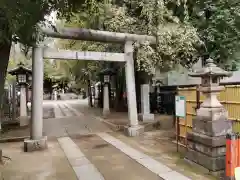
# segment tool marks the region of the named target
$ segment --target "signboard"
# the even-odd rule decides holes
[[[175,96],[175,113],[176,117],[178,117],[185,118],[186,114],[186,100],[184,96]]]

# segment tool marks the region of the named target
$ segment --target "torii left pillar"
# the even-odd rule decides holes
[[[40,47],[33,48],[32,70],[33,74],[32,83],[32,112],[31,117],[30,138],[24,140],[24,150],[25,152],[29,152],[33,151],[40,150],[47,148],[47,137],[43,137],[43,111],[42,107],[43,101],[43,78],[44,66],[43,57],[43,49]]]

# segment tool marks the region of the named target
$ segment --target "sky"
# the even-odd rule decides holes
[[[57,19],[57,13],[58,12],[54,11],[49,15],[51,16],[47,16],[46,19],[51,22],[52,25],[56,25]],[[51,38],[48,38],[46,39],[44,44],[45,44],[49,47],[54,48],[55,39]],[[51,64],[54,60],[52,59],[50,59]],[[47,25],[50,23],[46,22],[46,26]]]

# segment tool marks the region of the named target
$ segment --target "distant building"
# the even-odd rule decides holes
[[[159,80],[161,81],[163,85],[169,86],[178,85],[189,85],[200,84],[202,79],[198,78],[189,77],[188,74],[189,71],[193,71],[202,67],[202,60],[200,60],[190,69],[192,70],[189,70],[185,68],[180,65],[174,70],[167,72],[161,73],[160,70],[156,70],[155,76],[153,77],[153,81]],[[234,71],[232,77],[226,78],[220,81],[223,83],[240,83],[240,70],[238,71]]]

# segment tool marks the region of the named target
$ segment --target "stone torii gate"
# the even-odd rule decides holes
[[[127,98],[128,96],[128,111],[129,125],[125,127],[125,131],[128,136],[136,136],[140,134],[144,131],[143,127],[139,125],[138,118],[136,98],[135,81],[134,69],[133,50],[134,52],[133,43],[136,42],[141,42],[148,41],[153,44],[156,43],[156,38],[152,36],[110,32],[93,30],[76,28],[62,28],[60,31],[56,32],[51,29],[42,29],[45,34],[50,37],[56,38],[67,39],[82,40],[99,42],[112,43],[120,43],[125,45],[124,53],[91,52],[84,52],[65,50],[56,50],[45,47],[37,46],[33,48],[32,71],[32,108],[30,134],[30,139],[24,139],[24,152],[43,149],[47,147],[47,137],[43,137],[43,112],[42,108],[43,98],[43,77],[44,59],[56,59],[79,60],[89,60],[121,62],[125,63]]]

